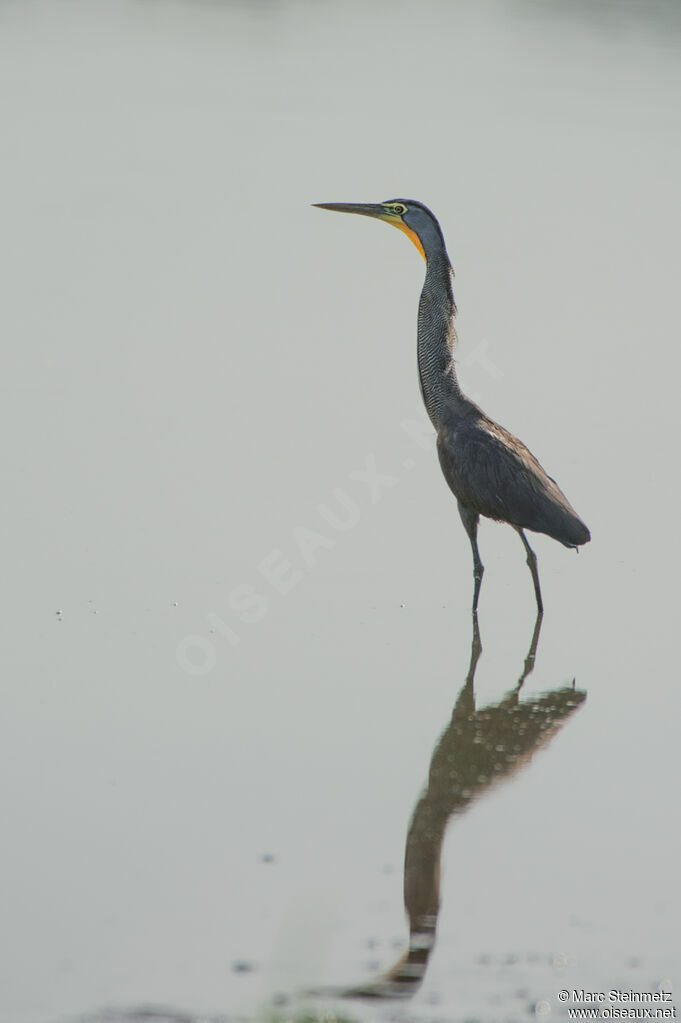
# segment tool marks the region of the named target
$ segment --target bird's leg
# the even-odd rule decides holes
[[[480,558],[477,541],[477,531],[479,519],[479,515],[470,509],[458,502],[459,513],[463,524],[469,537],[473,554],[474,568],[474,592],[472,610],[476,614],[484,567]]]
[[[532,575],[538,611],[539,615],[543,614],[543,605],[537,567],[537,557],[527,541],[522,528],[516,527],[525,548],[527,555],[527,563],[530,569]]]

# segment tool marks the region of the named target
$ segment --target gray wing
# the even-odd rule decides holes
[[[461,503],[480,515],[546,534],[568,546],[577,546],[590,540],[590,533],[558,486],[524,444],[506,430],[484,416],[468,417],[442,430],[438,437],[438,452],[443,472],[450,488]]]

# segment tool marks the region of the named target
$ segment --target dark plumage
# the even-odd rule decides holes
[[[470,539],[474,562],[474,611],[477,607],[483,569],[477,545],[477,529],[480,515],[512,525],[521,536],[532,575],[539,612],[543,610],[536,558],[523,533],[524,528],[545,534],[574,549],[590,540],[590,533],[556,483],[522,442],[492,420],[460,391],[453,358],[456,335],[453,322],[456,312],[452,285],[453,273],[439,224],[430,210],[418,201],[401,199],[378,204],[318,204],[323,208],[375,217],[395,225],[411,238],[426,262],[426,276],[419,304],[417,349],[420,385],[427,412],[437,432],[438,455],[444,476],[458,503],[460,516]]]
[[[590,539],[589,531],[577,515],[556,483],[522,442],[490,419],[473,403],[463,398],[456,408],[446,410],[437,441],[438,453],[445,478],[455,496],[471,512],[550,536],[571,549],[585,543]]]

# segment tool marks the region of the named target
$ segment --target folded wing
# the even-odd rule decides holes
[[[438,452],[442,469],[450,489],[464,506],[481,515],[550,536],[569,547],[575,547],[590,541],[590,533],[558,486],[524,444],[481,412],[442,426],[438,436]]]

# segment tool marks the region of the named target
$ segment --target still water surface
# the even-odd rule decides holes
[[[0,1023],[270,1019],[500,1021],[565,1015],[559,990],[678,990],[679,906],[678,292],[681,273],[681,10],[677,4],[180,2],[65,3],[5,3],[0,11],[5,514],[2,772]],[[415,367],[416,308],[424,267],[404,237],[380,224],[313,211],[312,201],[376,201],[399,195],[425,200],[440,218],[457,275],[460,380],[466,391],[531,447],[590,526],[594,540],[578,555],[535,537],[547,612],[539,635],[524,553],[512,529],[482,522],[481,651],[470,615],[471,554],[421,409]]]

